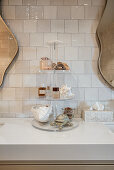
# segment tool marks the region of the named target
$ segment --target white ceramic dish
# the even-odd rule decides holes
[[[35,120],[40,122],[45,123],[49,121],[49,118],[52,113],[52,106],[50,105],[35,105],[37,106],[33,106],[31,110],[35,119]]]

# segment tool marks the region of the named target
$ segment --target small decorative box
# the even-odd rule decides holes
[[[82,118],[87,122],[109,122],[114,120],[113,115],[113,111],[99,111],[91,110],[93,111],[89,110],[87,110],[82,113]]]

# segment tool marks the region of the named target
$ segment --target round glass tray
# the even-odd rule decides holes
[[[73,129],[79,126],[79,122],[75,119],[74,119],[71,121],[72,125],[73,126],[68,126],[64,127],[60,130],[59,128],[55,126],[51,126],[50,123],[51,122],[45,123],[41,123],[37,121],[35,120],[36,119],[32,120],[32,126],[40,130],[53,132],[56,131],[68,131]]]

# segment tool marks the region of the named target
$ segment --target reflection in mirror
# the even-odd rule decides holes
[[[108,84],[112,87],[114,87],[114,0],[107,0],[106,8],[105,9],[102,17],[97,30],[97,34],[99,39],[100,45],[100,56],[98,62],[100,72],[103,77]]]
[[[15,56],[18,50],[18,47],[17,42],[14,36],[9,29],[3,20],[1,16],[0,17],[0,86],[2,85],[5,72],[8,67],[11,63]]]

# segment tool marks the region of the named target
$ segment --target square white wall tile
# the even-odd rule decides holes
[[[40,87],[43,83],[46,87],[46,85],[52,85],[50,81],[50,77],[51,79],[50,75],[51,76],[50,74],[46,75],[47,74],[42,74],[42,79],[41,77],[40,73],[39,75],[38,73],[36,77],[37,87]]]
[[[22,0],[9,0],[9,5],[22,5]]]
[[[29,19],[29,7],[25,6],[16,6],[15,9],[15,18],[18,19]]]
[[[44,36],[43,38],[43,33],[31,33],[30,36],[30,46],[37,46],[35,47],[39,46],[43,46],[43,40]]]
[[[44,19],[56,19],[57,17],[57,7],[55,6],[45,6],[44,9]]]
[[[57,6],[60,5],[58,6],[63,5],[63,0],[50,0],[50,4],[56,6]]]
[[[45,47],[49,47],[49,46],[48,42],[57,40],[57,33],[44,33],[44,43]]]
[[[92,87],[104,87],[104,85],[102,81],[101,81],[99,76],[97,75],[92,75]]]
[[[23,0],[23,5],[36,5],[37,0]]]
[[[37,74],[38,72],[39,69],[40,71],[40,65],[38,61],[39,60],[31,60],[30,63],[30,73],[32,73]]]
[[[77,74],[82,73],[80,74],[84,73],[84,61],[73,61],[72,64],[72,70],[70,70],[74,73],[79,73]]]
[[[63,3],[64,5],[73,6],[77,5],[77,0],[63,0]]]
[[[29,88],[25,88],[21,87],[22,88],[16,88],[15,91],[15,98],[17,101],[21,101],[27,99],[25,100],[29,99]]]
[[[65,34],[59,33],[58,34],[58,40],[62,41],[63,45],[66,46],[71,46],[71,37],[72,39],[71,34],[63,33]]]
[[[27,117],[31,117],[29,116],[33,113],[31,113],[31,109],[35,104],[36,106],[36,101],[32,100],[24,100],[23,103],[23,109],[22,107],[23,111],[23,115],[21,116]]]
[[[17,58],[18,61],[23,60],[23,47],[21,47],[18,49]]]
[[[96,34],[86,34],[85,37],[85,45],[88,46],[97,47],[98,45],[96,39]]]
[[[50,53],[50,48],[48,47],[37,47],[37,58],[39,62],[40,58],[45,57],[49,57],[49,59],[51,54]]]
[[[26,60],[32,60],[36,59],[36,47],[23,47],[23,59]]]
[[[92,62],[90,61],[84,61],[84,72],[85,74],[89,74],[93,73],[93,71]]]
[[[96,20],[79,20],[79,32],[82,33],[96,33],[96,30],[98,25],[98,21]]]
[[[91,75],[84,74],[82,75],[78,75],[78,87],[91,87],[91,84],[92,80]]]
[[[23,20],[10,20],[9,23],[9,25],[12,31],[16,33],[17,32],[23,32],[24,23]]]
[[[78,48],[76,47],[65,47],[65,60],[77,60],[78,58]]]
[[[106,2],[106,0],[92,0],[92,5],[95,6],[104,6]]]
[[[85,44],[85,35],[83,34],[78,34],[80,33],[76,34],[72,34],[72,46],[84,46]]]
[[[44,13],[43,11],[43,7],[41,6],[30,6],[30,19],[43,19]]]
[[[65,32],[68,33],[78,33],[78,20],[65,20]]]
[[[42,5],[47,6],[45,5],[50,5],[50,0],[37,0],[37,5]]]
[[[71,8],[68,6],[58,6],[57,13],[57,19],[70,19],[71,12]]]
[[[82,101],[84,100],[84,88],[72,88],[73,95],[74,93],[75,95],[75,99],[81,102]]]
[[[29,46],[29,33],[16,33],[16,35],[15,35],[17,39],[18,43],[18,45],[22,47],[25,46]]]
[[[38,20],[37,25],[37,32],[44,32],[44,33],[48,32],[49,33],[51,29],[51,24],[50,20]]]
[[[4,19],[15,19],[15,13],[16,9],[15,11],[15,6],[3,6],[2,9],[2,15]]]
[[[58,47],[58,57],[59,61],[64,61],[65,59],[65,52],[64,47]]]
[[[92,74],[98,74],[99,73],[98,66],[98,62],[96,61],[92,61]]]
[[[90,6],[91,4],[91,0],[78,0],[78,5],[84,5],[87,6],[85,5]]]
[[[98,101],[99,98],[98,93],[99,95],[98,91],[98,88],[85,88],[85,100],[89,100],[94,101],[92,100],[97,101]]]
[[[0,101],[0,113],[2,118],[3,116],[4,113],[8,113],[9,115],[9,102],[7,101],[2,101],[4,100]]]
[[[9,87],[22,87],[22,75],[20,74],[13,74],[9,75]]]
[[[15,113],[19,114],[20,113],[21,115],[22,111],[22,101],[10,101],[9,104],[9,111],[12,115],[12,113],[16,114]]]
[[[99,7],[94,7],[96,6],[92,7],[94,6],[85,6],[85,19],[98,19],[99,17]]]
[[[59,75],[55,75],[54,78],[53,87],[56,87],[54,86],[59,87],[60,87],[64,84],[65,80],[65,78],[64,74],[57,74]]]
[[[24,32],[30,32],[28,33],[35,32],[36,32],[37,28],[37,21],[35,20],[24,20]]]
[[[72,6],[71,9],[71,19],[84,19],[84,7],[82,6]]]
[[[92,58],[91,49],[90,47],[79,47],[79,54],[78,59],[81,60],[87,60],[91,61]]]
[[[23,74],[23,87],[36,87],[36,74]]]
[[[95,47],[93,47],[92,50],[92,60],[96,60],[97,61],[99,57],[99,48]]]
[[[99,88],[99,100],[111,100],[112,98],[112,93],[111,89],[107,88]]]
[[[68,87],[77,87],[78,79],[77,80],[77,75],[74,74],[70,75],[72,74],[69,74],[65,75],[65,85],[66,83]]]
[[[56,32],[63,33],[64,31],[64,20],[52,20],[51,23],[51,32]]]
[[[7,101],[11,100],[15,100],[15,88],[13,88],[7,87],[9,88],[4,88],[2,91],[2,100],[9,100]]]
[[[15,73],[19,74],[28,73],[29,73],[30,68],[29,67],[29,61],[25,61],[21,60],[19,62],[18,60],[15,64]]]

